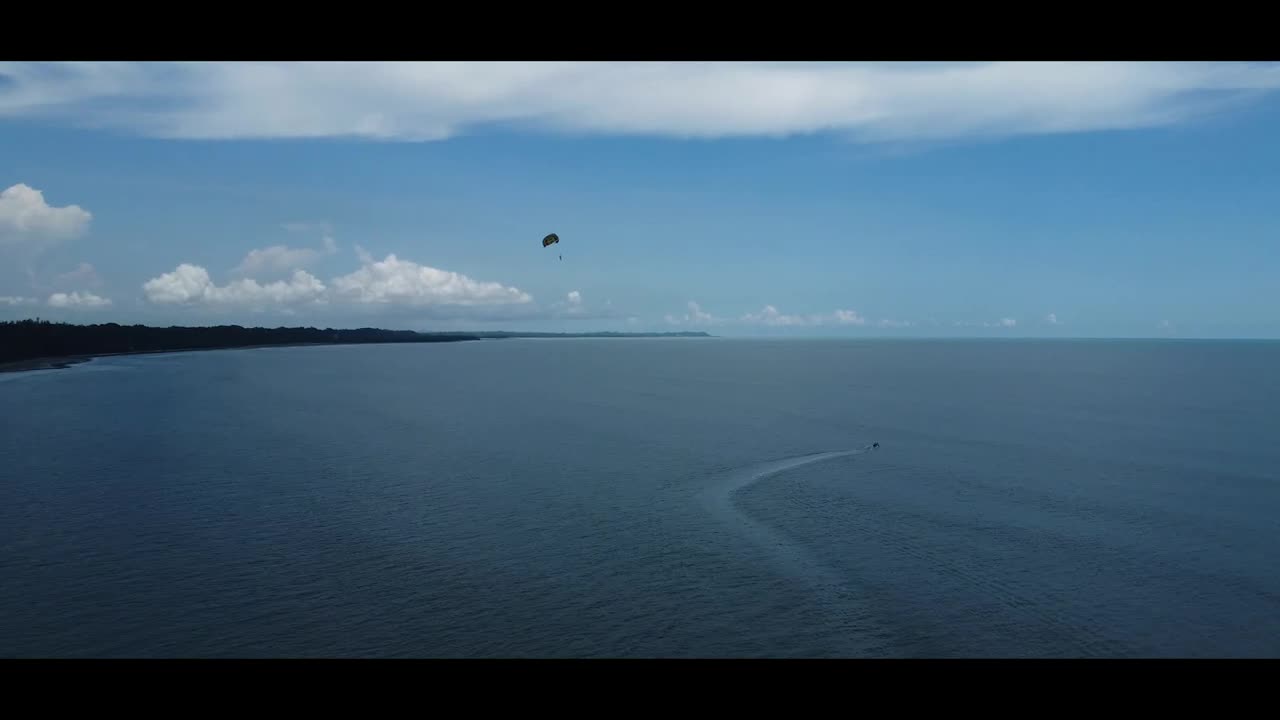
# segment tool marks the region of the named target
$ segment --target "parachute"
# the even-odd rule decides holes
[[[559,238],[556,233],[552,233],[545,236],[542,241],[542,246],[545,248],[550,246],[550,245],[559,243]],[[560,259],[561,261],[563,259],[561,254]]]

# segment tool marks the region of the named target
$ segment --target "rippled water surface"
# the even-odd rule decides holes
[[[0,656],[1095,656],[1280,656],[1280,344],[1240,342],[765,341],[679,340],[514,340],[437,345],[293,348],[108,358],[64,370],[0,375]]]

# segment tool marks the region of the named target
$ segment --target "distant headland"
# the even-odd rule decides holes
[[[304,327],[284,327],[270,328],[227,325],[196,327],[105,324],[79,325],[31,319],[0,322],[0,372],[63,368],[95,357],[221,349],[318,345],[459,342],[494,339],[545,338],[623,338],[712,337],[704,332],[642,333],[600,332],[585,333],[517,332],[505,331],[483,332],[424,332],[370,328],[343,329]]]

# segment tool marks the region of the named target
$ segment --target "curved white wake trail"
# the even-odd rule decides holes
[[[714,505],[732,504],[732,495],[748,486],[773,475],[809,464],[837,458],[861,454],[869,451],[869,447],[853,450],[824,452],[756,464],[730,473],[713,486],[708,488],[703,497]]]
[[[867,606],[866,598],[851,590],[844,576],[811,555],[798,543],[785,537],[739,510],[734,501],[736,494],[757,482],[786,471],[815,463],[862,454],[870,450],[871,445],[860,449],[818,453],[762,463],[735,470],[719,477],[700,494],[705,507],[731,530],[743,535],[770,553],[781,569],[789,576],[817,590],[825,614],[829,619],[828,635],[840,634],[850,638],[859,637],[864,640],[855,652],[859,654],[886,655],[890,646],[888,635],[880,624],[876,622]]]

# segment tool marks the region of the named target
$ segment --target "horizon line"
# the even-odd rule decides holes
[[[102,322],[73,322],[37,317],[0,320],[1,323],[44,322],[55,324],[86,327],[113,324],[123,327],[172,328],[192,328],[239,327],[251,329],[305,328],[339,330],[369,329],[392,332],[409,332],[421,334],[476,334],[499,333],[522,334],[595,335],[607,334],[622,335],[701,335],[700,339],[751,340],[835,340],[858,341],[963,341],[972,340],[1015,341],[1127,341],[1280,342],[1280,337],[1239,336],[1217,337],[1193,336],[1163,336],[1021,335],[1017,336],[977,335],[792,335],[744,334],[717,335],[705,330],[584,330],[578,331],[530,329],[524,330],[498,329],[484,330],[472,329],[450,330],[396,329],[371,325],[342,327],[313,325],[247,325],[234,322],[206,325],[149,325],[145,323],[127,323],[109,320]]]

